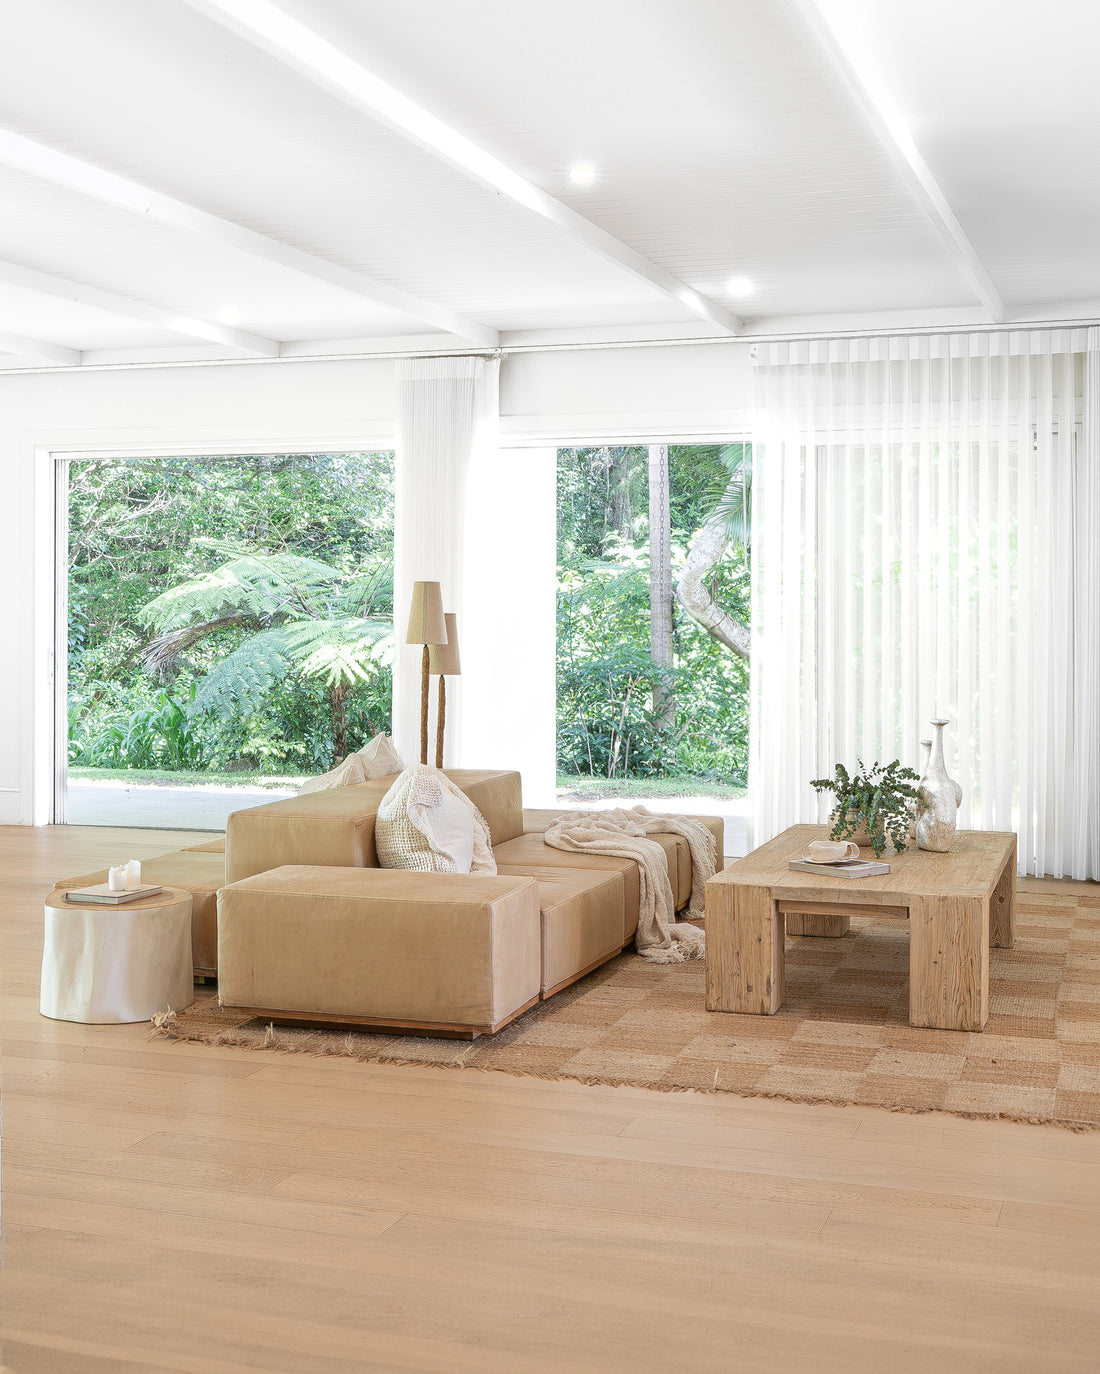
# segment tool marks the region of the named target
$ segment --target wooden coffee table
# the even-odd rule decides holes
[[[981,1031],[988,1017],[989,948],[1013,946],[1016,835],[1002,832],[960,831],[950,853],[940,854],[913,849],[882,855],[891,873],[858,880],[790,870],[788,861],[799,856],[810,840],[827,838],[827,826],[795,825],[712,878],[706,886],[707,1010],[769,1015],[784,1003],[784,933],[838,937],[848,933],[851,914],[896,916],[910,921],[910,1025],[970,1031]]]

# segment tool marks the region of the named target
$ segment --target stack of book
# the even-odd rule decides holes
[[[157,885],[145,885],[122,890],[111,890],[108,884],[104,883],[81,889],[68,890],[65,894],[67,900],[75,902],[111,905],[118,905],[153,896],[161,892],[162,888]]]
[[[823,874],[853,879],[890,873],[890,865],[882,862],[858,859],[848,859],[826,862],[812,862],[800,858],[789,860],[789,868],[798,871]]]

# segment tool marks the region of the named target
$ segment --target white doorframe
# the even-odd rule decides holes
[[[286,453],[394,451],[395,439],[392,427],[378,428],[372,433],[324,432],[324,425],[312,434],[275,428],[265,437],[216,443],[205,426],[199,435],[174,427],[149,435],[149,442],[134,445],[132,433],[100,432],[33,435],[35,466],[34,655],[32,729],[33,747],[31,825],[66,824],[68,724],[68,477],[70,462],[79,460],[189,457],[234,458]]]
[[[54,640],[52,648],[53,720],[51,772],[52,780],[52,807],[49,820],[56,824],[67,824],[68,674],[68,552],[69,530],[69,475],[71,459],[58,456],[52,463],[54,507],[54,554],[53,558]]]

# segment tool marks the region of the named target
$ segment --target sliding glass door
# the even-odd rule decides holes
[[[558,559],[557,756],[559,805],[597,806],[645,804],[651,808],[726,815],[728,854],[749,850],[745,794],[748,755],[749,621],[748,522],[751,456],[746,444],[648,445],[559,449],[558,458]]]
[[[222,829],[229,811],[294,793],[305,777],[322,772],[389,723],[392,596],[393,464],[390,452],[68,460],[67,543],[63,614],[67,635],[64,699],[64,817],[68,823]]]

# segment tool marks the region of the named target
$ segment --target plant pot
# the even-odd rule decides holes
[[[852,834],[841,837],[855,843],[861,848],[873,848],[873,838],[865,824],[861,824],[859,828]],[[836,822],[836,816],[834,812],[829,816],[830,838],[833,838],[832,832]],[[887,848],[892,847],[889,837],[887,837]]]
[[[847,837],[861,848],[871,848],[873,845],[873,839],[868,829],[863,825],[853,834]]]

